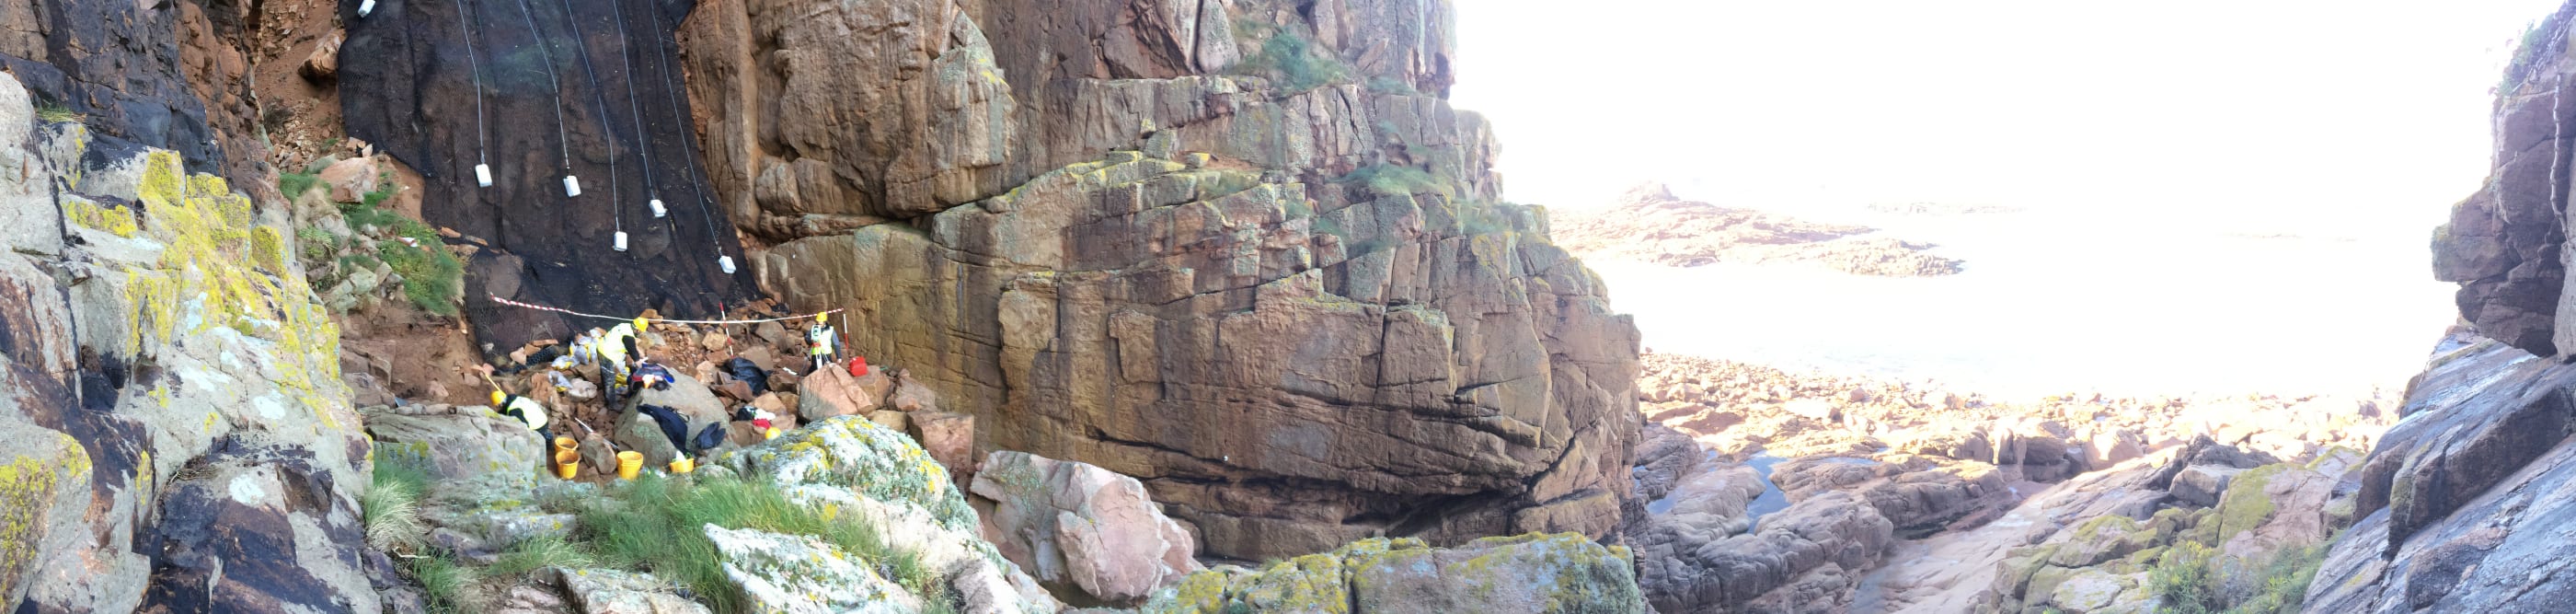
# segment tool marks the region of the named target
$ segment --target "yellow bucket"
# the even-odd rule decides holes
[[[555,471],[560,478],[568,480],[575,479],[578,471],[580,458],[577,452],[569,450],[559,450],[555,456]]]
[[[765,430],[764,436],[765,440],[778,438],[781,434],[781,430],[776,427],[770,427]]]
[[[639,452],[631,451],[625,451],[617,453],[618,463],[618,474],[620,479],[627,480],[635,479],[639,472],[642,464],[642,456]]]
[[[692,458],[684,456],[671,461],[668,466],[671,473],[676,474],[686,474],[692,472],[694,468],[694,462]]]
[[[554,446],[559,451],[572,451],[577,449],[577,443],[573,438],[562,436],[554,437]]]

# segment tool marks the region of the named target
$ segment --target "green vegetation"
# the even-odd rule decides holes
[[[318,174],[308,173],[281,173],[278,182],[278,188],[283,195],[290,199],[298,197],[321,183]]]
[[[1515,228],[1514,217],[1520,206],[1512,203],[1486,203],[1469,201],[1458,204],[1458,214],[1462,233],[1470,235],[1509,231]]]
[[[48,101],[35,105],[34,113],[36,118],[43,123],[49,124],[67,122],[81,122],[86,120],[85,115],[74,111],[69,107],[58,102]]]
[[[341,203],[340,209],[351,229],[386,238],[376,243],[375,259],[387,264],[401,277],[404,295],[422,310],[435,315],[452,316],[457,314],[456,300],[462,292],[463,264],[444,246],[438,233],[426,224],[379,207],[399,189],[399,183],[388,173],[380,177],[378,189],[362,196],[361,203]],[[374,265],[359,255],[365,267]]]
[[[426,527],[420,517],[419,503],[432,478],[425,468],[401,462],[383,461],[375,464],[369,488],[360,496],[361,512],[367,541],[370,545],[393,555],[423,588],[431,611],[443,613],[472,611],[470,593],[479,576],[473,569],[461,566],[442,552],[423,552]]]
[[[475,569],[461,565],[444,555],[408,557],[405,565],[414,580],[422,585],[431,612],[446,613],[474,611],[472,589],[483,578]]]
[[[1271,77],[1284,92],[1301,93],[1349,79],[1350,68],[1325,50],[1319,48],[1303,36],[1288,29],[1273,29],[1254,54],[1237,64],[1236,72]],[[1244,32],[1252,33],[1248,27]]]
[[[417,547],[426,530],[419,516],[418,501],[427,488],[431,476],[425,469],[400,462],[381,462],[376,464],[370,487],[359,498],[368,543],[378,549],[396,552],[407,552]]]
[[[936,575],[912,555],[889,547],[872,525],[789,501],[774,485],[723,478],[692,482],[649,476],[611,488],[607,500],[581,502],[576,510],[579,528],[568,547],[595,552],[598,563],[617,568],[646,571],[686,586],[721,612],[744,612],[749,606],[723,570],[713,543],[697,528],[705,524],[816,537],[861,560],[873,562],[877,572],[925,599],[926,612],[954,611],[956,596],[948,594]]]
[[[545,536],[522,542],[499,556],[493,564],[481,571],[489,577],[515,577],[550,567],[579,568],[595,567],[596,561],[589,552],[559,537]]]
[[[1422,170],[1410,167],[1381,163],[1358,168],[1352,172],[1331,181],[1335,183],[1355,184],[1381,197],[1410,195],[1427,192],[1437,193],[1445,197],[1455,197],[1455,191],[1443,181]]]
[[[2321,544],[2289,547],[2252,560],[2235,559],[2194,541],[2184,540],[2165,550],[2150,574],[2150,586],[2163,601],[2158,612],[2177,614],[2264,614],[2297,612],[2326,552]]]
[[[2519,41],[2512,58],[2507,65],[2503,80],[2497,88],[2499,93],[2507,95],[2515,93],[2533,65],[2539,58],[2548,36],[2554,26],[2545,21],[2529,24]]]

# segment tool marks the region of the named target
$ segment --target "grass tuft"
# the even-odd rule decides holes
[[[483,570],[486,575],[500,577],[515,577],[551,567],[578,569],[597,566],[596,560],[587,548],[560,538],[548,536],[524,541],[501,554],[494,563]]]
[[[34,111],[35,117],[43,123],[50,124],[68,122],[83,122],[87,117],[83,114],[75,111],[63,104],[52,102],[36,104]]]
[[[318,174],[304,173],[283,173],[279,175],[278,186],[281,193],[290,200],[301,196],[321,184]]]
[[[478,610],[474,593],[475,585],[481,581],[481,576],[474,568],[463,566],[442,555],[409,558],[407,566],[414,580],[420,583],[426,596],[429,611],[440,613],[467,612]]]
[[[427,530],[420,517],[419,499],[426,491],[430,476],[425,469],[400,462],[378,462],[369,488],[360,497],[367,542],[378,549],[393,552],[407,552],[418,548]]]

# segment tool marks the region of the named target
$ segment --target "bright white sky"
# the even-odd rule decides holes
[[[2558,0],[2446,0],[2438,2],[2191,0],[2158,2],[1980,1],[1852,1],[1460,0],[1457,106],[1486,113],[1502,139],[1507,196],[1514,201],[1565,207],[1597,206],[1640,179],[1668,180],[1683,195],[1728,204],[1777,207],[1919,201],[1978,202],[2149,214],[2174,222],[2223,220],[2309,232],[2399,229],[2419,237],[2483,178],[2488,164],[2490,91],[2521,32],[2558,5]]]

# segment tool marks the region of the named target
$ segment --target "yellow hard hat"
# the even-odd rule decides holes
[[[823,324],[827,324],[829,320],[829,312],[823,312],[816,315],[817,323]]]
[[[506,396],[504,392],[496,389],[490,393],[491,402],[496,405],[501,405],[504,401]]]
[[[632,323],[634,329],[639,332],[645,331],[649,325],[648,320],[641,316],[637,316]]]

